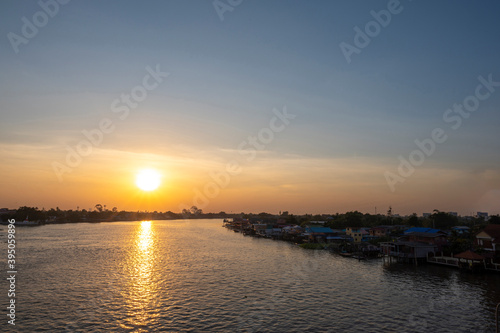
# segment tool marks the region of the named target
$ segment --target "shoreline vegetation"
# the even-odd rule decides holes
[[[119,211],[116,206],[110,209],[105,205],[97,204],[91,209],[62,210],[58,207],[49,209],[34,207],[23,206],[16,209],[0,208],[0,223],[7,224],[9,219],[14,219],[18,222],[27,219],[37,222],[41,225],[46,224],[81,223],[92,223],[122,221],[160,220],[193,219],[246,219],[253,222],[257,221],[267,224],[279,224],[296,225],[304,227],[313,223],[334,229],[343,229],[347,227],[370,228],[382,225],[399,225],[413,227],[426,227],[446,230],[458,225],[475,228],[489,224],[500,224],[500,215],[489,216],[486,220],[484,216],[458,216],[451,213],[447,213],[436,210],[431,214],[419,216],[415,213],[405,216],[401,216],[397,214],[392,214],[391,206],[386,214],[372,214],[355,211],[331,214],[309,214],[295,215],[285,211],[274,214],[263,212],[257,214],[253,213],[227,213],[223,211],[206,213],[194,206],[177,213],[170,211]]]

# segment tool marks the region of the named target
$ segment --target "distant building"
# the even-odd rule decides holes
[[[489,220],[488,219],[488,213],[486,212],[477,212],[476,214],[476,218],[484,218],[485,221]]]
[[[432,213],[424,213],[422,214],[423,218],[430,218],[431,214]]]
[[[448,212],[448,214],[453,216],[458,217],[458,213],[456,212]]]
[[[17,210],[11,210],[7,208],[1,208],[0,211],[0,215],[8,215],[13,214],[17,212]]]
[[[455,226],[451,228],[451,229],[455,231],[459,234],[462,234],[469,233],[470,229],[469,227],[465,226]]]
[[[404,234],[408,234],[413,232],[426,233],[435,233],[442,232],[441,230],[437,229],[421,227],[413,227],[411,228],[410,228],[405,231],[404,230]]]

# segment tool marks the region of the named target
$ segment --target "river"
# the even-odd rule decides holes
[[[500,300],[500,274],[473,275],[450,268],[427,265],[419,266],[386,263],[381,259],[362,261],[338,256],[325,251],[305,250],[286,242],[248,237],[223,228],[221,220],[175,220],[51,225],[29,228],[16,227],[16,326],[7,324],[8,286],[5,277],[0,285],[3,316],[0,330],[26,332],[176,332],[180,331],[209,332],[495,332],[495,306]],[[7,258],[7,243],[3,252]]]

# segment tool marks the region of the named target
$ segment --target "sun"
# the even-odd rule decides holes
[[[158,188],[161,183],[161,178],[160,174],[156,171],[151,169],[143,169],[138,172],[136,178],[136,184],[141,190],[146,191],[152,191]]]

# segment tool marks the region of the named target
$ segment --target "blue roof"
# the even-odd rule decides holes
[[[414,227],[409,229],[404,232],[405,234],[414,232],[429,233],[437,233],[441,231],[442,230],[429,228],[419,227]]]
[[[306,232],[319,233],[334,233],[334,232],[331,228],[327,227],[307,227],[306,230]]]

